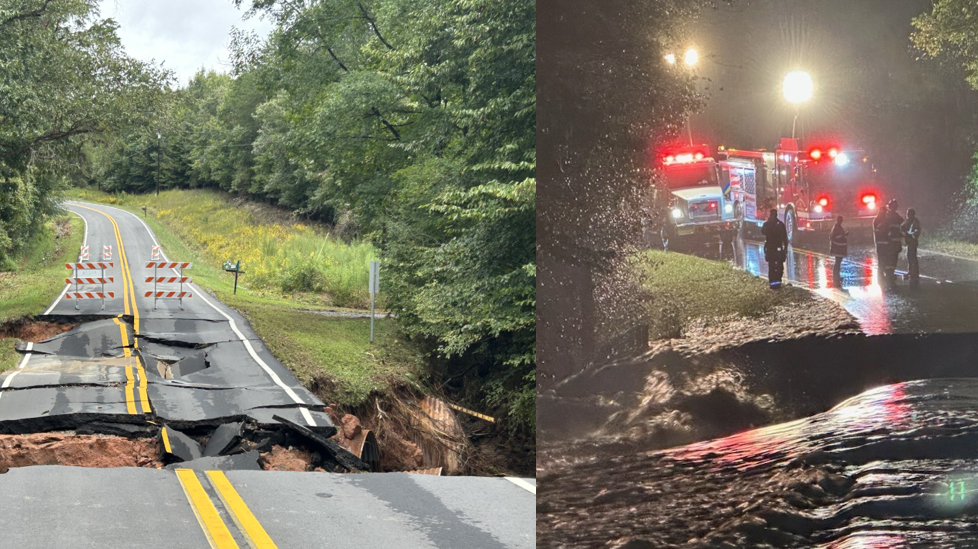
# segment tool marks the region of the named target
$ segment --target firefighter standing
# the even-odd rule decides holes
[[[770,209],[768,220],[762,225],[762,233],[765,237],[764,251],[765,259],[768,263],[768,276],[771,289],[781,289],[784,270],[784,263],[787,258],[788,239],[785,225],[777,217],[777,209]]]
[[[830,255],[834,256],[835,260],[833,271],[833,281],[836,286],[840,286],[841,278],[841,264],[847,253],[848,236],[849,232],[844,229],[842,225],[844,218],[840,215],[838,217],[830,235]]]
[[[917,252],[921,230],[920,222],[916,215],[915,210],[911,208],[907,210],[907,217],[901,228],[907,248],[908,266],[908,271],[911,287],[915,287],[919,286],[919,266]]]
[[[903,233],[901,228],[904,221],[903,217],[897,212],[898,204],[895,199],[887,203],[886,223],[886,227],[889,244],[888,252],[888,256],[885,267],[886,271],[886,278],[889,286],[893,288],[896,284],[895,274],[894,274],[902,247],[902,241]]]

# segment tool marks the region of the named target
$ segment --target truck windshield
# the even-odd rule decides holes
[[[701,162],[697,163],[672,165],[665,167],[664,172],[666,181],[670,189],[676,189],[701,186],[709,186],[718,184],[718,175],[713,162]]]

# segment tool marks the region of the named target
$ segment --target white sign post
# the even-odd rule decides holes
[[[379,261],[371,261],[369,271],[369,291],[371,295],[371,314],[370,337],[370,343],[372,343],[374,338],[374,320],[375,298],[377,293],[379,293]]]

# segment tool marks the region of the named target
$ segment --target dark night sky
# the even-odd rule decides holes
[[[876,161],[893,192],[904,203],[937,215],[969,170],[978,94],[967,89],[962,72],[952,65],[918,60],[909,39],[912,17],[931,9],[928,0],[759,0],[706,11],[693,28],[692,40],[702,56],[696,71],[702,77],[698,89],[708,97],[704,110],[690,118],[696,141],[742,148],[773,147],[780,135],[790,135],[794,109],[781,98],[781,78],[792,69],[808,70],[815,84],[814,98],[800,109],[799,130],[812,141],[837,140],[843,147],[864,148]]]

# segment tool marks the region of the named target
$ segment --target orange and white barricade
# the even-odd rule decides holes
[[[146,264],[146,268],[153,268],[153,275],[145,279],[146,283],[153,282],[153,290],[145,292],[145,297],[154,297],[154,309],[156,309],[158,299],[177,299],[182,310],[182,299],[192,297],[192,293],[184,291],[184,285],[192,282],[192,278],[183,276],[183,270],[192,267],[192,263],[186,262],[159,261],[154,259]],[[177,276],[161,276],[158,269],[168,269],[177,271]],[[179,289],[160,289],[159,284],[177,284]],[[153,246],[153,258],[158,256],[159,246]]]
[[[104,245],[102,255],[102,261],[112,261],[112,245]]]
[[[113,278],[105,276],[105,270],[115,265],[113,263],[95,262],[78,262],[76,263],[66,263],[65,267],[72,271],[72,276],[65,279],[67,284],[75,284],[74,292],[67,291],[65,295],[66,299],[101,299],[101,309],[104,310],[105,298],[114,298],[114,292],[105,292],[105,284],[114,282]],[[97,285],[101,287],[100,291],[82,291],[78,288],[80,284]],[[76,302],[75,309],[80,309],[79,302]]]
[[[78,261],[89,261],[89,246],[85,245],[86,246],[82,246],[78,257]]]

